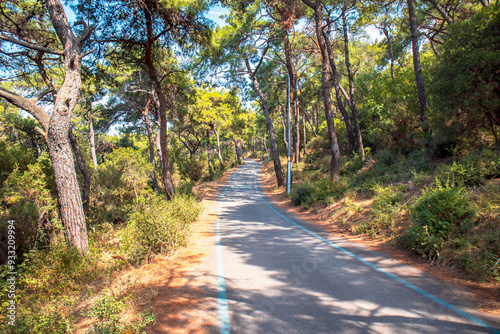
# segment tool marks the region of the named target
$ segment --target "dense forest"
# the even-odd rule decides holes
[[[408,0],[402,1],[308,0],[146,1],[7,0],[0,2],[0,230],[0,263],[2,267],[2,325],[9,325],[8,308],[15,303],[17,326],[7,330],[22,333],[29,329],[42,333],[73,332],[76,318],[84,316],[96,319],[92,332],[138,332],[155,319],[151,313],[139,311],[133,324],[121,324],[116,312],[132,302],[103,292],[95,305],[78,314],[71,311],[85,296],[95,293],[89,283],[107,279],[116,270],[150,261],[156,254],[169,254],[188,239],[189,227],[202,211],[193,189],[202,182],[215,180],[248,157],[261,159],[279,190],[291,189],[289,199],[297,205],[317,210],[340,203],[345,215],[337,220],[354,232],[388,239],[435,264],[454,266],[476,281],[497,282],[500,278],[500,150],[500,3],[486,0]],[[219,25],[206,17],[214,6],[223,11]],[[16,289],[12,299],[9,279],[15,271]]]

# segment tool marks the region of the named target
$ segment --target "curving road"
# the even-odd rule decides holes
[[[220,333],[288,333],[489,333],[498,333],[498,317],[486,317],[474,311],[474,305],[463,297],[464,292],[442,282],[429,278],[425,273],[391,259],[386,255],[340,238],[334,238],[313,225],[303,221],[276,207],[270,199],[264,195],[257,177],[259,166],[255,161],[247,160],[223,189],[224,193],[220,201],[215,258],[212,270],[217,277],[218,316]]]

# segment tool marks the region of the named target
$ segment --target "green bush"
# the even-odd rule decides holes
[[[186,243],[190,224],[196,220],[201,210],[201,206],[194,198],[183,195],[177,195],[172,201],[167,201],[161,196],[151,195],[143,201],[137,210],[130,215],[127,226],[123,231],[123,242],[125,252],[130,260],[136,263],[146,259],[149,259],[158,254],[166,254],[171,252],[180,246]]]
[[[90,222],[124,222],[128,214],[135,209],[138,198],[152,191],[149,184],[152,168],[146,157],[142,155],[140,151],[132,148],[125,148],[121,147],[106,155],[106,161],[98,166],[98,170],[97,177],[93,179],[92,188],[91,205],[89,218]]]
[[[410,212],[413,225],[409,230],[405,238],[413,250],[425,257],[434,258],[439,257],[439,253],[444,243],[450,236],[454,232],[458,234],[465,234],[471,227],[471,219],[475,216],[475,212],[471,207],[470,203],[464,194],[464,189],[456,186],[448,182],[443,185],[438,179],[435,187],[426,189],[423,193],[421,198],[415,203]]]
[[[450,165],[443,165],[438,168],[438,176],[441,182],[442,181],[450,179],[456,183],[463,186],[474,186],[483,184],[486,179],[500,176],[500,152],[488,150],[482,150],[484,151],[471,153],[462,158],[458,162],[454,162]]]
[[[303,205],[309,202],[309,206],[312,202],[313,188],[309,183],[303,183],[297,185],[293,187],[293,189],[291,193],[291,200],[294,205]]]
[[[0,203],[0,245],[1,243],[0,263],[5,263],[7,239],[6,227],[9,220],[13,220],[16,228],[16,250],[19,263],[23,258],[23,254],[28,253],[33,247],[40,246],[48,246],[52,232],[62,230],[62,226],[58,216],[57,200],[51,194],[49,182],[50,177],[45,174],[43,163],[47,156],[42,156],[37,163],[27,166],[27,170],[23,172],[16,167],[9,175],[5,181],[3,187],[0,191],[1,202]]]

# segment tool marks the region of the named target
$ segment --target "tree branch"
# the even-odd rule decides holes
[[[17,107],[22,109],[26,111],[36,118],[43,128],[44,131],[47,132],[50,120],[50,116],[40,107],[32,100],[27,99],[17,94],[0,87],[0,96],[9,102]]]
[[[18,40],[11,37],[0,34],[0,39],[10,42],[14,44],[22,46],[26,48],[52,54],[61,55],[63,55],[64,51],[62,50],[56,50],[40,46],[30,43]]]

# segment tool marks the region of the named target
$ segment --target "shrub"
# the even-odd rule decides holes
[[[106,155],[106,161],[99,165],[97,176],[92,185],[93,195],[91,198],[91,221],[98,222],[124,222],[129,212],[135,209],[135,202],[142,196],[150,192],[149,182],[152,170],[152,166],[144,156],[138,150],[131,148],[125,148],[121,147]]]
[[[53,198],[49,189],[48,181],[49,177],[45,174],[42,162],[46,158],[42,156],[36,164],[29,165],[26,171],[22,172],[16,167],[4,182],[3,188],[0,192],[2,200],[0,204],[0,242],[1,246],[0,263],[4,263],[6,254],[7,237],[6,228],[8,220],[14,220],[16,229],[16,250],[19,263],[23,258],[23,254],[28,253],[34,246],[48,246],[51,234],[55,231],[61,230],[62,226],[59,220],[58,215],[57,200]]]
[[[294,205],[303,205],[309,202],[309,206],[312,202],[313,188],[309,183],[303,183],[297,185],[293,187],[293,189],[291,193],[291,200]]]
[[[454,230],[458,233],[464,234],[471,226],[471,219],[475,216],[475,212],[471,207],[470,203],[464,195],[463,188],[459,188],[448,182],[443,185],[438,179],[434,188],[429,188],[424,191],[421,198],[417,201],[411,209],[411,218],[413,225],[404,238],[409,243],[413,250],[425,257],[434,258],[438,257],[443,244]]]
[[[500,176],[500,152],[488,150],[484,150],[480,152],[471,153],[467,155],[451,165],[443,165],[438,168],[438,174],[441,181],[451,179],[455,182],[463,186],[473,186],[483,184],[486,179]]]
[[[140,206],[129,218],[128,224],[122,234],[125,251],[129,258],[133,262],[139,262],[146,259],[149,259],[158,254],[166,254],[171,252],[180,246],[186,243],[190,224],[196,220],[201,210],[200,204],[196,202],[194,198],[183,195],[177,195],[172,201],[167,201],[161,196],[152,195],[142,202]]]

